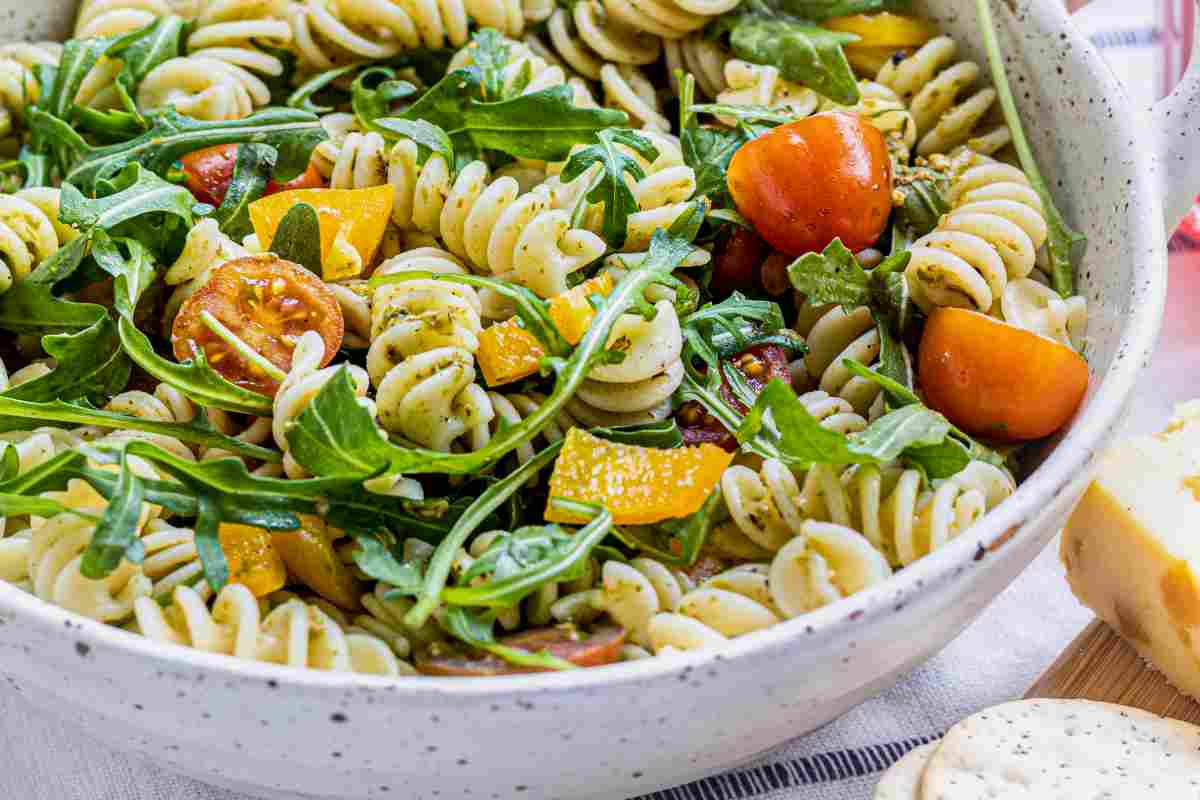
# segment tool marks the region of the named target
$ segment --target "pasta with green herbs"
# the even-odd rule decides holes
[[[1025,134],[996,101],[1011,89],[989,85],[948,35],[908,39],[879,67],[856,74],[836,32],[842,21],[751,9],[734,0],[590,0],[560,7],[535,0],[441,0],[423,5],[364,0],[84,0],[71,42],[0,45],[0,139],[12,161],[0,166],[0,325],[9,341],[0,364],[0,580],[63,608],[167,645],[293,667],[383,675],[484,675],[565,669],[713,649],[866,591],[957,540],[1016,491],[1025,447],[1066,425],[1020,394],[1020,370],[997,340],[1069,366],[1057,378],[1081,396],[1086,387],[1087,300],[1075,290],[1069,231],[1038,172],[1009,146]],[[956,400],[931,352],[943,359],[982,358],[1010,381],[1021,423]],[[895,41],[887,14],[853,23]],[[794,59],[781,42],[807,42],[819,58]]]

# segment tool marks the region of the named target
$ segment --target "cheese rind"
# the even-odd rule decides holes
[[[1095,478],[1064,529],[1060,554],[1073,592],[1168,678],[1181,692],[1200,698],[1200,404],[1190,403],[1177,409],[1177,415],[1165,433],[1135,438],[1116,446],[1102,456]]]

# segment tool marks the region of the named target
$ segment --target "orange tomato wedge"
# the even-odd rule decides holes
[[[886,47],[892,48],[921,46],[939,34],[937,27],[928,21],[910,16],[885,12],[874,14],[860,14],[831,18],[824,21],[821,25],[830,30],[857,35],[861,39],[848,45],[848,48]]]
[[[382,240],[394,204],[394,189],[385,185],[363,189],[301,189],[282,192],[259,199],[249,206],[251,221],[260,244],[266,249],[270,246],[281,222],[289,210],[298,203],[308,203],[318,212],[324,276],[328,281],[353,276],[332,265],[331,252],[339,238],[353,249],[361,260],[360,270],[371,263]]]
[[[578,428],[569,431],[550,480],[549,496],[603,505],[613,514],[615,525],[647,524],[686,516],[698,510],[716,487],[733,454],[711,444],[671,449],[650,448],[607,441]],[[548,505],[544,518],[551,522],[580,523],[586,521]]]
[[[341,561],[333,545],[337,532],[319,518],[311,515],[301,515],[302,527],[295,530],[273,532],[273,543],[291,575],[325,599],[344,609],[354,610],[359,609],[362,587],[350,568]]]
[[[1087,363],[1076,351],[1058,342],[971,310],[944,307],[936,309],[929,317],[919,346],[918,373],[927,403],[969,434],[1010,442],[1040,439],[1053,433],[1068,423],[1081,403],[1088,387],[1089,375]]]
[[[513,318],[489,328],[482,333],[477,357],[482,372],[488,385],[493,387],[513,382],[538,372],[540,360],[547,354],[535,336],[520,325],[518,319]],[[549,314],[558,330],[572,346],[582,339],[595,315],[595,310],[587,299],[596,294],[608,295],[614,287],[613,278],[607,274],[601,274],[551,299]]]
[[[242,584],[252,591],[255,596],[262,597],[281,588],[286,584],[287,572],[283,560],[273,546],[271,532],[264,529],[240,524],[222,523],[219,528],[218,537],[229,567],[229,583]]]

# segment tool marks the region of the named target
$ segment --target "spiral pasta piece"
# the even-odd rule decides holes
[[[610,18],[633,29],[667,39],[679,39],[702,28],[714,18],[732,10],[739,5],[740,0],[604,0],[604,6]]]
[[[15,194],[0,194],[0,292],[7,291],[13,283],[30,273],[36,266],[56,253],[61,245],[57,224],[57,216],[52,217],[39,205],[44,202],[49,208],[57,205],[57,190],[24,190]]]
[[[23,118],[26,107],[38,99],[40,88],[33,71],[36,65],[56,66],[61,58],[62,44],[55,42],[11,43],[0,46],[0,137],[6,137],[13,133],[16,123]]]
[[[655,318],[649,321],[636,314],[625,314],[614,324],[608,346],[625,351],[625,359],[617,364],[608,364],[595,367],[566,407],[572,417],[588,426],[631,425],[663,420],[672,412],[671,397],[682,382],[685,373],[680,358],[683,342],[679,320],[672,303],[664,299],[655,304]]]
[[[840,480],[846,492],[841,501],[852,517],[851,525],[858,530],[895,566],[906,566],[932,552],[959,535],[1016,490],[1010,475],[986,462],[974,461],[952,478],[934,482],[933,488],[924,489],[921,476],[917,470],[890,467],[860,466],[847,471]]]
[[[661,40],[653,34],[644,33],[624,22],[612,18],[600,0],[582,0],[569,10],[560,7],[549,17],[546,28],[553,51],[572,69],[587,78],[599,81],[604,64],[620,64],[644,67],[657,61],[661,52]]]
[[[196,21],[196,29],[189,35],[186,44],[190,56],[217,62],[233,77],[249,97],[254,108],[271,104],[271,90],[261,77],[277,78],[284,74],[285,66],[280,57],[260,49],[255,42],[264,42],[276,47],[288,47],[292,37],[291,26],[280,16],[282,4],[276,0],[221,0],[206,4]]]
[[[76,19],[74,37],[79,39],[121,35],[147,26],[155,22],[157,18],[168,15],[174,12],[172,5],[168,0],[84,0],[80,3]]]
[[[937,306],[961,306],[989,313],[1001,298],[1009,281],[1028,277],[1036,265],[1038,251],[1048,238],[1048,228],[1040,199],[1021,170],[983,157],[954,181],[948,198],[953,210],[943,217],[933,232],[917,240],[911,249],[912,258],[905,272],[914,302],[926,312]]]
[[[239,584],[230,584],[220,591],[210,609],[201,595],[190,587],[181,586],[174,589],[171,605],[164,609],[155,601],[143,597],[134,604],[139,631],[149,639],[240,658],[312,669],[392,676],[404,674],[398,659],[384,642],[366,633],[349,633],[321,609],[297,599],[287,601],[262,618],[258,602],[250,590]]]
[[[678,92],[678,87],[674,85],[674,74],[676,70],[692,74],[701,93],[710,98],[715,98],[727,88],[725,74],[726,64],[733,56],[716,40],[705,37],[702,33],[688,35],[679,39],[668,39],[664,41],[664,59],[674,87]]]
[[[172,58],[157,66],[147,74],[138,88],[137,103],[141,110],[150,110],[172,107],[182,114],[198,119],[213,121],[240,119],[250,115],[256,106],[246,79],[254,77],[244,70],[236,71],[234,66],[216,58],[200,54]]]
[[[768,579],[772,597],[776,606],[786,617],[791,618],[817,609],[879,583],[891,576],[892,571],[886,559],[863,535],[849,528],[834,524],[808,520],[801,527],[798,535],[778,551],[770,565]]]
[[[809,350],[803,360],[804,367],[810,381],[828,395],[840,398],[848,403],[855,414],[874,419],[883,411],[879,403],[881,388],[874,382],[856,375],[844,364],[844,359],[852,359],[868,366],[875,366],[880,352],[879,332],[869,308],[861,307],[848,311],[838,305],[823,312],[809,330],[798,330],[805,338]],[[803,317],[796,324],[803,328]]]
[[[140,567],[124,560],[105,578],[95,580],[84,577],[80,571],[83,554],[90,542],[96,523],[90,519],[69,513],[61,513],[47,520],[33,529],[28,540],[28,574],[33,593],[42,600],[98,621],[113,622],[131,615],[136,598],[149,596],[153,585]],[[103,513],[103,508],[91,507],[81,511],[97,516]]]
[[[432,280],[415,280],[377,287],[372,300],[372,339],[366,362],[371,381],[375,385],[380,422],[386,429],[400,434],[425,447],[448,451],[453,441],[471,429],[489,423],[494,413],[485,391],[474,382],[476,373],[474,359],[482,329],[479,297],[471,287]],[[389,275],[407,271],[464,272],[453,258],[430,247],[405,253],[382,264],[376,274]]]
[[[779,69],[773,66],[753,64],[739,59],[731,59],[724,64],[724,77],[727,88],[717,95],[717,103],[739,106],[761,106],[786,112],[798,118],[806,117],[816,112],[821,104],[821,97],[813,90],[785,80],[781,77]],[[721,118],[725,123],[732,125],[735,121],[729,118]]]
[[[1075,296],[1065,299],[1044,284],[1029,278],[1023,278],[1008,282],[1001,299],[1001,313],[1006,322],[1054,340],[1078,350],[1082,349],[1084,336],[1087,326],[1088,312],[1086,300],[1081,296]]]
[[[972,141],[976,128],[998,99],[996,92],[991,87],[982,88],[960,101],[960,96],[976,82],[982,72],[979,65],[970,61],[955,62],[957,45],[952,37],[940,36],[931,40],[912,55],[898,62],[890,60],[883,66],[876,81],[894,91],[909,103],[919,138],[916,154],[925,156],[940,153],[946,153],[964,144],[991,152],[999,149],[1011,139],[1006,129],[1002,127]]]
[[[633,182],[631,187],[640,209],[629,215],[624,248],[625,253],[647,250],[655,230],[668,228],[690,207],[688,202],[694,196],[697,186],[694,170],[685,162],[679,140],[669,133],[647,130],[641,134],[650,141],[658,151],[658,156],[651,162],[621,145],[642,167],[646,176]],[[689,258],[685,266],[696,266],[694,260]]]

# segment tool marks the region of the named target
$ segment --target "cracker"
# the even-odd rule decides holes
[[[885,772],[875,790],[874,800],[918,800],[919,785],[927,764],[938,746],[939,742],[933,742],[915,748],[895,763]]]
[[[1114,798],[1156,798],[1176,800],[1200,800],[1200,728],[1129,707],[1078,700],[1031,700],[1004,704],[972,716],[952,728],[930,760],[921,782],[920,800],[1110,800]]]

